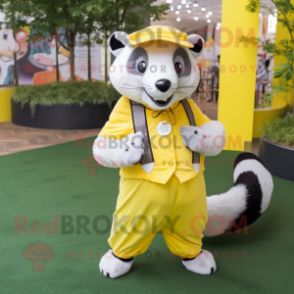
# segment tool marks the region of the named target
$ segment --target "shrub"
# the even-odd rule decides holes
[[[290,116],[290,114],[283,119],[278,119],[273,122],[267,122],[265,125],[265,129],[261,130],[261,135],[266,138],[275,143],[276,143],[290,147],[294,148],[294,118]]]
[[[74,104],[82,106],[86,103],[98,104],[107,103],[110,105],[119,99],[121,95],[118,93],[112,85],[107,84],[97,81],[92,82],[90,81],[83,81],[79,82],[66,82],[52,83],[40,86],[30,85],[17,86],[12,98],[15,102],[20,102],[23,106],[27,103],[29,104],[33,114],[35,109],[36,105],[46,106],[50,106],[58,104],[64,104],[69,105]]]

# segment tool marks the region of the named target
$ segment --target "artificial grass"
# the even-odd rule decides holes
[[[1,293],[26,293],[31,294],[38,293],[75,293],[79,294],[106,293],[160,293],[243,294],[254,293],[263,294],[294,293],[293,278],[294,266],[293,243],[293,227],[294,183],[274,177],[275,189],[270,207],[258,221],[248,228],[248,234],[241,233],[203,239],[204,248],[218,254],[217,263],[218,269],[213,276],[200,276],[187,271],[182,265],[179,257],[171,256],[161,235],[156,236],[147,253],[135,259],[133,269],[128,275],[114,280],[106,278],[98,271],[99,260],[95,255],[100,256],[110,248],[107,242],[109,232],[98,233],[93,230],[92,223],[96,216],[103,215],[109,220],[114,212],[118,190],[119,177],[117,169],[97,168],[97,175],[89,175],[86,156],[91,156],[91,148],[77,148],[74,142],[0,157],[0,212],[1,218],[0,227],[1,273],[0,277]],[[224,192],[232,186],[232,162],[238,153],[225,151],[221,155],[207,159],[205,172],[208,195]],[[29,244],[35,244],[38,240],[50,246],[55,255],[53,260],[45,262],[45,272],[34,272],[32,261],[24,258],[23,253]],[[30,227],[35,222],[39,222],[43,225],[54,220],[54,214],[59,218],[58,234],[48,234],[44,231],[38,235],[32,233]],[[79,216],[87,216],[90,221],[88,235],[83,231],[78,234],[76,222]],[[15,232],[15,218],[19,215],[25,216],[28,221],[26,227],[29,233]],[[62,231],[61,220],[63,215],[74,219],[74,232],[66,234]],[[105,221],[101,220],[99,227],[102,232],[105,227]],[[67,252],[74,252],[74,258],[67,258]],[[149,195],[141,195],[143,200]],[[90,168],[90,174],[96,171]],[[245,259],[243,253],[247,252]]]

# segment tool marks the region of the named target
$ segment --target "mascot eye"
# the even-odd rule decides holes
[[[145,61],[141,61],[137,66],[137,68],[140,73],[144,73],[146,69],[146,62]]]
[[[181,63],[177,62],[174,64],[174,65],[176,73],[179,74],[182,72],[182,67]]]

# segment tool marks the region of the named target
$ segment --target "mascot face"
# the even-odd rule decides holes
[[[114,32],[109,39],[109,45],[111,52],[117,57],[110,69],[110,80],[118,92],[130,99],[146,105],[152,109],[157,110],[162,110],[171,107],[175,102],[183,99],[195,91],[198,85],[200,78],[199,70],[195,58],[201,55],[204,43],[201,37],[197,35],[188,35],[187,40],[193,44],[195,48],[187,48],[175,43],[162,40],[145,42],[134,46],[130,45],[129,39],[127,34],[123,32]]]

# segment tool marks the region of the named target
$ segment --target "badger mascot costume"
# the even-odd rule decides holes
[[[145,252],[151,243],[156,233],[161,231],[168,247],[173,254],[180,256],[183,264],[189,271],[205,275],[214,273],[217,268],[213,255],[202,248],[202,236],[220,234],[234,229],[233,223],[237,221],[243,216],[247,217],[247,224],[254,222],[268,206],[273,188],[272,178],[261,162],[251,153],[241,153],[236,160],[234,170],[234,186],[224,194],[207,197],[204,176],[204,156],[214,156],[220,153],[225,143],[225,128],[219,121],[212,121],[202,113],[195,103],[187,97],[193,93],[198,86],[200,75],[195,59],[202,54],[204,40],[196,34],[188,35],[173,28],[162,26],[152,26],[128,35],[123,32],[114,32],[109,39],[109,48],[116,58],[110,69],[110,79],[114,87],[123,95],[117,103],[111,114],[110,118],[95,141],[93,147],[93,154],[97,162],[106,167],[121,168],[119,194],[115,211],[109,243],[111,248],[102,258],[99,265],[101,273],[105,276],[115,278],[130,272],[134,257]],[[222,222],[212,221],[210,227],[205,227],[208,219],[214,216],[221,218]]]

